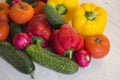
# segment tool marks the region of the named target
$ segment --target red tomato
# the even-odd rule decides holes
[[[90,52],[92,57],[97,58],[102,58],[107,55],[110,49],[110,44],[109,40],[106,36],[102,34],[97,34],[99,35],[90,36],[85,39],[85,46],[84,44],[85,49],[89,51]]]

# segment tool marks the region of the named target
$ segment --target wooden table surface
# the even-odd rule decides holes
[[[35,80],[120,80],[120,47],[120,1],[116,0],[81,0],[80,3],[86,2],[92,2],[97,4],[103,7],[107,10],[108,14],[108,21],[104,34],[110,39],[111,47],[110,51],[108,57],[107,55],[104,59],[100,59],[98,60],[92,59],[91,63],[88,67],[84,69],[80,68],[78,72],[72,75],[66,75],[59,73],[53,71],[39,65],[35,63],[36,67],[36,70],[34,76],[35,76]],[[31,80],[31,77],[27,75],[23,74],[16,70],[9,64],[4,60],[1,57],[0,59],[0,80]],[[5,0],[0,0],[0,1],[4,1]]]

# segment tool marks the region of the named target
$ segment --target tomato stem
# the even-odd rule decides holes
[[[97,38],[95,40],[97,43],[101,43],[103,41],[101,39]]]
[[[3,7],[0,6],[0,10],[3,10]]]
[[[21,4],[19,4],[20,8],[20,9],[25,10],[27,8]]]
[[[97,13],[94,11],[89,11],[91,12],[86,12],[85,15],[88,21],[89,20],[93,20],[97,17]]]

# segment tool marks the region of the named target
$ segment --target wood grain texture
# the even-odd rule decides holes
[[[120,11],[120,1],[116,0],[81,0],[80,3],[80,4],[84,2],[92,2],[97,4],[103,7],[107,10],[108,14],[108,22],[104,33],[110,40],[111,45],[111,49],[108,56],[107,56],[103,59],[95,60],[97,59],[92,59],[91,64],[86,68],[80,68],[78,72],[72,75],[66,75],[59,73],[53,71],[39,65],[35,63],[36,67],[35,76],[35,80],[120,80],[120,47],[120,15],[119,17]],[[14,69],[13,67],[1,58],[0,59],[0,80],[31,80],[30,76],[23,74]],[[0,1],[4,1],[2,0],[0,0]]]

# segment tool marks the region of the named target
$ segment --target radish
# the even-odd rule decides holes
[[[83,67],[87,67],[91,61],[91,56],[89,52],[85,50],[80,50],[82,51],[77,51],[74,56],[75,60],[79,66]]]
[[[21,0],[12,0],[11,4],[13,5],[14,4],[21,2]]]
[[[15,36],[13,39],[13,44],[16,48],[20,49],[24,49],[26,46],[30,44],[30,39],[26,33],[19,33],[16,35]]]

